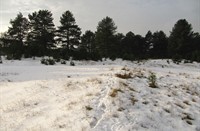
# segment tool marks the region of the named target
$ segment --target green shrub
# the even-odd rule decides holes
[[[149,83],[149,87],[156,88],[157,88],[156,79],[157,81],[156,75],[155,74],[151,72],[148,78]]]

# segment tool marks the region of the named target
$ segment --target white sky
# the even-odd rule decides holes
[[[5,32],[8,28],[10,19],[14,19],[19,12],[22,12],[23,15],[27,17],[28,14],[41,9],[46,9],[50,10],[53,14],[55,26],[60,26],[59,19],[63,12],[69,9],[73,13],[77,23],[84,33],[86,30],[90,30],[95,31],[99,21],[100,21],[107,16],[111,17],[114,21],[118,28],[118,32],[126,34],[127,32],[131,31],[136,34],[140,34],[144,36],[149,29],[153,32],[158,30],[162,30],[168,35],[175,23],[180,19],[186,19],[190,23],[191,23],[195,32],[200,32],[200,0],[0,0],[0,32]]]

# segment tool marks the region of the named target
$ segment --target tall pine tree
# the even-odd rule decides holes
[[[115,41],[115,36],[117,27],[116,26],[112,18],[108,17],[104,18],[103,20],[99,22],[97,27],[96,38],[95,42],[97,47],[97,49],[101,57],[112,57],[113,53],[116,53],[111,49],[115,48],[116,44],[114,41]]]
[[[152,42],[152,48],[150,50],[150,56],[153,58],[166,58],[167,56],[167,52],[168,40],[164,32],[162,31],[156,31],[158,32],[154,32],[153,37],[151,38],[153,38],[151,42]]]
[[[50,11],[46,10],[40,10],[37,12],[35,12],[31,14],[29,14],[30,25],[31,29],[28,36],[27,42],[29,46],[29,50],[30,49],[28,53],[30,52],[32,56],[41,56],[48,55],[50,54],[50,50],[54,47],[55,47],[55,43],[54,39],[55,33],[55,29],[53,21],[52,13]]]
[[[95,35],[92,31],[88,30],[84,32],[86,33],[82,35],[81,40],[81,47],[84,53],[84,51],[86,52],[85,56],[87,54],[88,59],[94,59],[95,53],[96,53],[95,44]],[[83,53],[82,53],[83,56],[85,54]]]
[[[58,38],[57,40],[61,42],[64,49],[62,53],[63,57],[67,58],[67,57],[75,55],[74,54],[74,50],[78,49],[78,48],[80,44],[80,40],[81,30],[76,23],[75,19],[73,15],[70,11],[67,11],[63,13],[60,19],[61,26],[58,27]]]
[[[27,19],[28,18],[23,17],[22,13],[19,13],[15,19],[10,21],[11,27],[9,27],[7,35],[9,35],[10,41],[10,45],[9,49],[11,54],[13,58],[15,58],[19,59],[24,52],[24,44],[25,38],[27,35],[29,27],[29,23]]]
[[[191,45],[193,34],[191,23],[190,25],[185,19],[182,19],[178,20],[176,24],[175,24],[169,37],[169,45],[168,47],[171,58],[172,57],[186,58],[187,56],[191,51]]]

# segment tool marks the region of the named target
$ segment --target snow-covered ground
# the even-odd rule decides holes
[[[182,64],[177,65],[170,62],[168,65],[167,60],[153,60],[138,62],[123,61],[119,59],[114,61],[107,60],[102,62],[84,61],[75,61],[76,66],[69,66],[69,62],[65,65],[58,64],[51,66],[47,66],[40,64],[39,57],[35,60],[29,59],[24,59],[20,61],[11,61],[3,60],[3,64],[0,64],[0,131],[53,131],[57,130],[70,131],[147,131],[200,131],[200,63],[194,63]],[[151,72],[155,73],[157,78],[157,88],[150,88],[148,78]],[[118,76],[127,74],[132,78],[123,79]]]

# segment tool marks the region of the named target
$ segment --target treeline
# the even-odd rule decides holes
[[[0,38],[0,55],[6,55],[8,59],[20,59],[23,57],[27,58],[32,57],[51,56],[57,59],[68,59],[72,57],[77,60],[99,60],[103,58],[108,58],[112,59],[121,58],[127,60],[136,60],[152,58],[157,59],[171,58],[174,59],[185,59],[200,62],[200,37],[199,33],[194,33],[192,30],[192,25],[188,23],[185,19],[178,20],[173,27],[169,37],[162,31],[157,31],[153,33],[149,30],[144,37],[130,31],[125,35],[117,32],[117,27],[112,18],[108,17],[102,19],[98,24],[96,32],[93,32],[89,30],[82,34],[81,29],[76,23],[75,19],[71,11],[67,11],[62,14],[60,18],[60,25],[56,28],[53,22],[53,17],[51,12],[47,10],[40,10],[28,15],[28,18],[24,17],[20,12],[16,17],[16,18],[10,21],[10,26],[7,32],[3,33]]]

